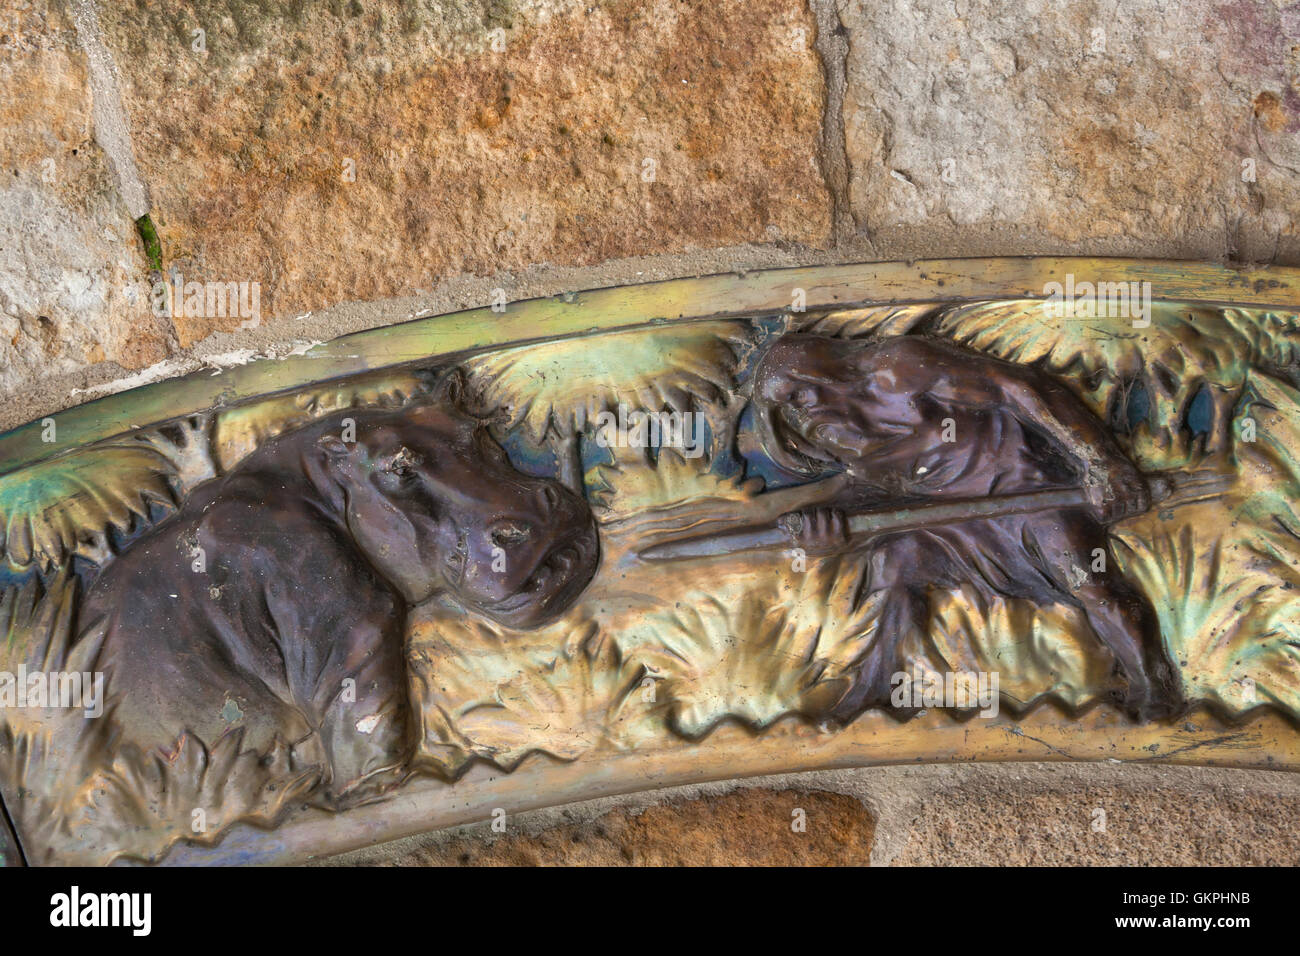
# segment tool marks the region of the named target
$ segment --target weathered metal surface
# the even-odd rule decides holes
[[[10,825],[8,814],[0,802],[0,866],[14,867],[23,865],[22,852],[15,833]]]
[[[1300,321],[1300,272],[1120,260],[1006,259],[852,265],[722,276],[584,293],[423,320],[348,337],[292,357],[169,381],[88,403],[0,437],[0,513],[4,553],[0,670],[56,696],[83,674],[90,707],[30,698],[0,706],[0,792],[32,862],[296,860],[490,815],[648,787],[762,773],[919,760],[1111,759],[1300,768],[1300,664],[1295,657],[1300,568],[1300,379],[1294,346]]]

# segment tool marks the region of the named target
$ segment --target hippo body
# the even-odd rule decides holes
[[[129,740],[168,754],[187,733],[209,745],[240,727],[243,747],[266,753],[278,738],[323,768],[322,792],[335,803],[389,781],[412,749],[403,646],[408,608],[440,594],[505,625],[530,628],[567,609],[593,574],[599,557],[594,522],[584,501],[557,482],[518,473],[481,423],[452,407],[428,405],[395,410],[342,412],[269,441],[230,472],[197,488],[181,509],[129,546],[91,585],[80,613],[77,643],[105,675],[109,704]]]

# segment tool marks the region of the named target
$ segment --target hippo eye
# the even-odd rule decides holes
[[[528,537],[528,530],[518,525],[510,524],[504,524],[494,529],[491,536],[494,546],[504,548],[522,541]]]
[[[416,468],[421,464],[422,460],[420,456],[403,446],[384,465],[385,470],[403,479],[410,478],[416,474]]]

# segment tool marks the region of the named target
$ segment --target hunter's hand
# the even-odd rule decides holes
[[[849,540],[845,513],[839,510],[823,508],[784,515],[778,523],[790,536],[794,546],[800,548],[810,556],[828,555],[843,550]]]
[[[1100,523],[1111,524],[1143,513],[1151,507],[1151,495],[1144,478],[1137,468],[1125,458],[1109,460],[1095,470],[1086,486],[1090,506],[1094,516]]]

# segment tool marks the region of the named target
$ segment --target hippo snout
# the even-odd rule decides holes
[[[583,499],[557,482],[539,478],[532,487],[516,487],[512,508],[498,508],[492,518],[469,532],[467,563],[459,590],[461,600],[502,624],[514,627],[530,627],[544,623],[565,611],[594,575],[600,554],[594,521]]]

